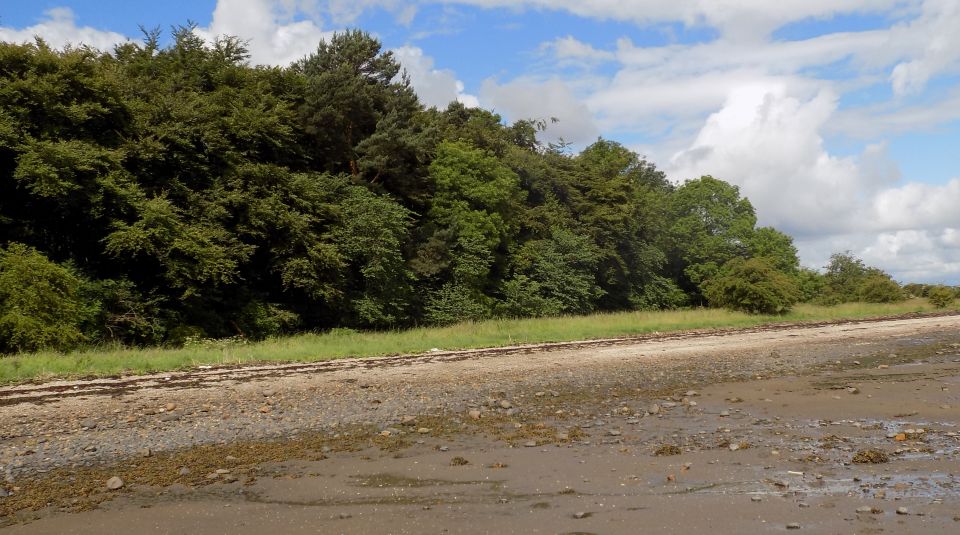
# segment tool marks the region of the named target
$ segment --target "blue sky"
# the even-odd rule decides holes
[[[249,39],[254,62],[283,64],[302,56],[333,31],[356,26],[377,35],[409,71],[415,88],[427,104],[441,106],[454,99],[496,110],[508,120],[530,117],[557,117],[561,120],[545,137],[571,141],[580,148],[601,136],[616,139],[651,159],[677,181],[707,173],[737,184],[756,206],[761,223],[774,225],[794,236],[806,266],[822,266],[831,252],[850,250],[904,280],[960,282],[960,159],[955,154],[960,142],[960,4],[955,0],[617,0],[225,0],[146,2],[103,0],[4,0],[0,8],[0,40],[22,41],[39,34],[56,46],[81,41],[106,49],[122,39],[139,37],[139,26],[167,28],[193,20],[204,37],[227,33]]]

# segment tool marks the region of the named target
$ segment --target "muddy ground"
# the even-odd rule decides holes
[[[291,370],[279,367],[163,375],[137,380],[63,382],[0,389],[0,528],[3,533],[600,533],[960,533],[960,316],[949,316],[652,339],[622,343],[415,358],[348,361]],[[122,488],[107,490],[110,477],[122,479]]]

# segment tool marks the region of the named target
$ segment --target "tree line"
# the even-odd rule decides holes
[[[564,145],[537,141],[546,123],[538,118],[507,124],[496,113],[452,103],[444,110],[422,106],[395,57],[364,31],[347,31],[320,43],[316,52],[287,67],[250,66],[245,42],[228,36],[206,43],[188,26],[174,29],[170,45],[160,46],[160,32],[148,32],[142,43],[124,43],[108,53],[81,46],[56,51],[42,42],[0,45],[0,352],[71,348],[90,343],[177,344],[190,337],[263,337],[288,332],[342,327],[379,329],[500,317],[519,317],[718,304],[758,312],[781,312],[797,301],[899,298],[903,292],[890,277],[847,254],[836,255],[826,275],[801,268],[791,238],[772,228],[758,227],[754,208],[736,187],[708,175],[674,186],[656,166],[618,143],[601,139],[575,155]]]

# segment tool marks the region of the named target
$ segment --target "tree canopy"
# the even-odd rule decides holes
[[[757,228],[754,208],[735,186],[709,175],[673,185],[655,165],[618,143],[601,139],[576,154],[537,141],[545,122],[535,117],[508,125],[495,113],[454,102],[444,109],[423,107],[394,55],[362,30],[335,34],[311,54],[288,67],[251,66],[243,41],[227,36],[208,44],[188,25],[174,30],[170,45],[161,48],[157,32],[108,52],[82,47],[53,50],[41,41],[0,46],[0,353],[49,347],[60,349],[104,341],[132,344],[178,343],[188,336],[268,336],[288,331],[334,328],[388,328],[501,316],[535,316],[698,305],[707,302],[711,280],[743,272],[792,279],[809,299],[826,292],[840,300],[890,295],[889,285],[855,259],[837,256],[824,277],[800,269],[792,238],[772,228]]]

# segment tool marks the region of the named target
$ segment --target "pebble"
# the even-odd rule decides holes
[[[724,410],[719,413],[719,416],[723,417],[727,417],[731,414],[729,410]]]
[[[587,512],[583,512],[582,511],[578,512],[574,512],[573,517],[576,519],[582,519],[587,518],[591,516],[591,513]]]
[[[762,498],[758,496],[752,496],[751,499],[752,502],[762,502]]]
[[[139,451],[140,456],[143,457],[151,457],[152,453],[152,451],[148,448],[144,448]]]
[[[862,514],[879,514],[883,512],[883,510],[875,507],[867,506],[861,506],[856,509],[856,512]]]
[[[859,388],[855,387],[849,387],[845,390],[849,393],[852,394],[859,394],[860,392]]]
[[[420,428],[418,428],[417,432],[420,434],[427,434],[431,432],[431,430],[430,428],[422,427]]]
[[[189,468],[185,467],[181,467],[177,473],[181,476],[185,476],[190,474],[191,472]]]
[[[906,507],[898,507],[896,510],[896,514],[901,515],[908,515],[910,510]]]
[[[121,489],[124,485],[124,481],[120,477],[114,476],[107,480],[106,485],[107,490],[117,490]]]
[[[469,417],[473,419],[477,420],[481,418],[481,412],[478,410],[470,410],[468,413]]]
[[[177,405],[173,403],[167,403],[164,408],[168,412],[175,410],[177,407]]]
[[[652,404],[647,410],[648,413],[653,414],[655,415],[660,413],[661,409],[660,405],[656,404]]]
[[[616,429],[612,429],[608,431],[608,434],[611,436],[619,436],[621,435],[621,431]]]
[[[798,523],[790,523],[786,525],[786,529],[791,530],[796,530],[801,529],[801,525]]]
[[[508,409],[512,408],[512,404],[510,401],[506,400],[502,400],[498,403],[502,409]]]
[[[89,429],[94,429],[97,427],[97,423],[95,421],[89,420],[85,420],[79,423],[82,428]]]
[[[537,445],[538,444],[534,441],[529,441],[524,444],[525,447],[536,447]]]

